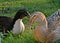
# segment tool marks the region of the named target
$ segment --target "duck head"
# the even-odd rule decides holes
[[[20,9],[16,12],[16,13],[14,17],[13,22],[14,22],[19,19],[23,19],[24,17],[28,17],[29,19],[30,15],[30,14],[28,10],[24,8]]]
[[[18,10],[15,16],[15,18],[19,19],[23,19],[24,17],[28,17],[29,19],[30,15],[29,12],[25,9],[22,9]]]
[[[15,24],[16,20],[21,19],[25,18],[23,17],[28,17],[29,19],[30,15],[30,14],[26,9],[22,8],[24,9],[19,9],[14,17],[13,22],[13,26]]]
[[[41,23],[46,20],[46,19],[43,13],[41,12],[35,12],[31,14],[30,19],[30,25],[35,22],[36,22],[40,23],[39,22]]]

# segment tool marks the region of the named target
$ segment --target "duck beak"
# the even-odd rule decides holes
[[[30,18],[30,14],[28,14],[27,17]]]

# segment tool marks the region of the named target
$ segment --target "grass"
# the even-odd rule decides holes
[[[17,35],[14,37],[10,34],[6,39],[5,37],[4,43],[36,43],[32,41],[34,41],[33,34],[32,36],[33,32],[33,30],[28,30],[30,29],[26,30],[25,29],[25,33],[24,31],[21,35]],[[30,34],[30,35],[29,36],[29,34]],[[32,33],[31,33],[31,32],[32,32]]]
[[[32,0],[34,1],[30,0],[29,1],[27,0],[7,0],[9,1],[5,0],[0,0],[0,10],[2,10],[2,8],[8,9],[6,8],[11,8],[13,10],[6,10],[6,12],[9,11],[9,13],[1,13],[0,16],[4,16],[3,15],[5,16],[14,17],[15,13],[16,13],[17,9],[19,9],[23,7],[27,8],[30,13],[34,12],[35,11],[39,11],[43,12],[46,16],[47,17],[51,15],[51,14],[59,9],[60,9],[60,0]],[[30,28],[27,29],[26,27],[26,30],[20,35],[15,35],[15,38],[10,32],[9,34],[4,40],[2,43],[38,43],[40,42],[36,42],[34,39],[33,34],[34,30]],[[29,20],[28,18],[24,18],[23,21],[26,25],[27,24]],[[60,43],[60,40],[58,40],[57,43]],[[6,3],[7,3],[7,4],[6,5]],[[10,13],[11,12],[13,13]]]

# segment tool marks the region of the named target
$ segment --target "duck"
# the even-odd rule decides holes
[[[22,33],[25,29],[25,27],[23,21],[22,21],[24,17],[28,17],[29,18],[30,17],[30,13],[24,8],[23,9],[19,9],[16,13],[14,17],[14,18],[4,16],[0,16],[0,33],[1,31],[4,35],[4,33],[8,33],[8,31],[12,31],[13,34],[18,34]]]
[[[41,42],[41,43],[55,43],[56,40],[60,39],[60,31],[59,30],[60,30],[60,28],[59,27],[60,25],[58,27],[57,29],[53,30],[53,29],[49,28],[48,24],[49,23],[45,15],[44,15],[44,13],[38,11],[31,14],[31,16],[30,16],[30,25],[32,25],[34,22],[38,24],[35,26],[35,28],[34,28],[34,38],[37,41]],[[52,31],[51,30],[52,30]],[[51,31],[51,32],[50,32]]]

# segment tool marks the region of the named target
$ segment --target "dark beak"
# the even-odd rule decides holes
[[[30,13],[28,13],[27,17],[30,18]]]
[[[27,17],[30,18],[30,14],[28,14]]]

